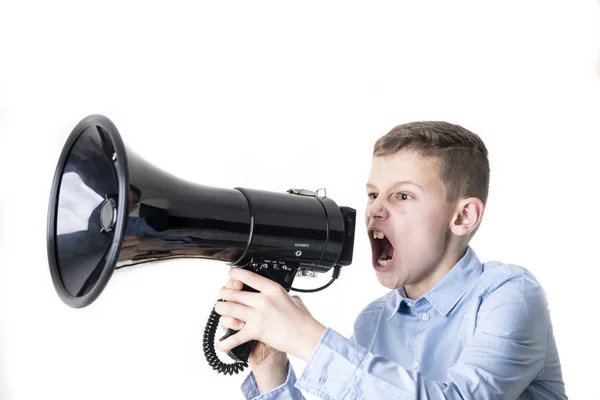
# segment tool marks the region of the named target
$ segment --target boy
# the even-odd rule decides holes
[[[486,147],[478,136],[462,127],[445,122],[429,121],[398,125],[375,143],[369,181],[367,185],[368,200],[365,218],[372,249],[372,264],[379,282],[391,291],[362,310],[355,322],[353,335],[348,339],[315,320],[297,297],[289,295],[274,282],[238,268],[231,268],[230,279],[221,291],[224,301],[215,305],[223,327],[242,330],[216,345],[223,352],[251,339],[260,340],[249,360],[252,371],[241,387],[246,398],[273,399],[302,399],[301,390],[324,399],[567,399],[545,294],[539,283],[525,268],[498,262],[481,263],[469,243],[481,221],[488,195],[489,167]],[[308,363],[298,379],[287,358],[287,353],[303,359]],[[261,293],[242,292],[240,281],[256,289]]]

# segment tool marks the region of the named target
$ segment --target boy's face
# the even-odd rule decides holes
[[[428,280],[432,280],[437,269],[447,252],[451,234],[450,225],[457,204],[447,204],[445,188],[439,177],[439,168],[432,158],[424,158],[412,151],[403,150],[393,155],[373,157],[369,180],[367,186],[368,201],[365,215],[368,234],[371,242],[373,265],[380,283],[391,290],[407,285],[425,284]],[[381,240],[382,232],[385,237]]]

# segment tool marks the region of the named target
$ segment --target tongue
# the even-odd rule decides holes
[[[392,258],[393,254],[393,251],[389,249],[388,250],[384,249],[383,249],[381,254],[379,257],[379,259],[383,260],[387,260]],[[389,250],[389,254],[388,252]]]

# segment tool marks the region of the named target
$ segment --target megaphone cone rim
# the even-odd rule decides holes
[[[64,303],[74,308],[82,308],[92,304],[102,292],[113,274],[119,252],[122,244],[127,213],[120,210],[127,210],[129,193],[128,160],[123,140],[115,125],[105,116],[98,114],[91,114],[80,121],[72,131],[63,146],[56,168],[51,188],[48,213],[47,228],[47,251],[50,271],[54,287],[60,298]],[[75,296],[67,290],[61,277],[57,259],[56,242],[56,232],[58,197],[64,169],[72,149],[83,132],[94,125],[103,129],[108,135],[114,148],[116,155],[113,165],[117,178],[118,188],[117,215],[113,231],[113,240],[100,263],[103,263],[102,270],[99,278],[88,292],[81,296]]]

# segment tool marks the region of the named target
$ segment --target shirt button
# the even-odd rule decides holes
[[[413,363],[412,367],[414,368],[412,369],[417,369],[419,366],[419,361],[417,360],[416,359]]]
[[[427,321],[430,319],[430,315],[427,313],[423,313],[422,316],[422,320]]]

